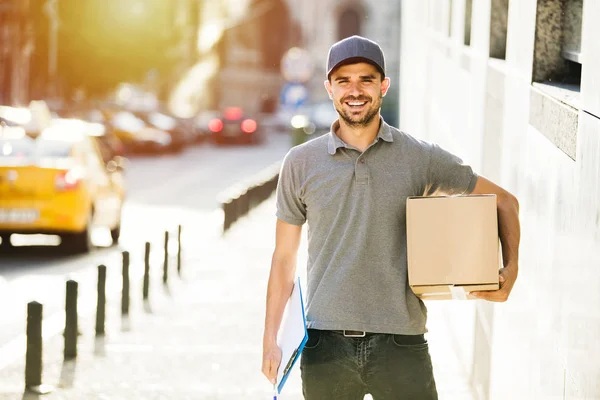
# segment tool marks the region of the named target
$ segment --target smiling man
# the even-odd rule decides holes
[[[426,306],[409,288],[407,276],[406,225],[406,197],[435,194],[497,194],[499,233],[502,245],[504,265],[499,274],[500,290],[476,293],[482,300],[506,301],[517,278],[520,231],[517,199],[505,190],[475,173],[457,157],[433,144],[421,141],[388,125],[380,116],[381,103],[390,85],[390,79],[385,76],[385,59],[379,44],[355,35],[334,44],[329,51],[325,87],[339,115],[328,134],[291,149],[284,159],[278,182],[276,240],[267,292],[262,371],[270,381],[274,381],[282,357],[276,339],[286,302],[292,291],[302,227],[305,221],[308,225],[307,310],[309,338],[300,360],[304,397],[308,400],[337,399],[361,400],[369,392],[375,400],[387,400],[400,398],[426,400],[438,398],[426,338]]]

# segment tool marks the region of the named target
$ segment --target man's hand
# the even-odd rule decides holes
[[[277,374],[278,368],[281,362],[282,354],[281,349],[275,344],[271,345],[267,345],[263,346],[263,351],[262,372],[272,384],[276,384]]]
[[[470,295],[472,295],[479,299],[496,302],[506,302],[517,278],[518,272],[518,267],[515,265],[508,265],[507,267],[500,269],[499,274],[500,289],[493,291],[481,291],[471,292]]]

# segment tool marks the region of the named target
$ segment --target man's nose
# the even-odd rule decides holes
[[[352,83],[349,88],[348,91],[349,95],[351,95],[357,97],[362,93],[361,90],[360,85],[357,83]]]

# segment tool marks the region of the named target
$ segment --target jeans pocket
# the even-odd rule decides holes
[[[415,350],[424,349],[428,349],[428,343],[424,336],[425,335],[400,335],[392,335],[392,340],[395,346],[406,348],[410,348]]]
[[[308,339],[304,348],[307,349],[313,349],[317,347],[320,344],[321,340],[321,331],[319,330],[312,329],[308,329]]]

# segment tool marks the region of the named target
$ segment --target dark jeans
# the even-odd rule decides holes
[[[427,342],[422,335],[369,334],[362,338],[348,338],[339,333],[309,329],[309,338],[301,357],[301,371],[304,399],[309,400],[362,400],[365,394],[370,393],[374,400],[434,400],[438,399]]]

